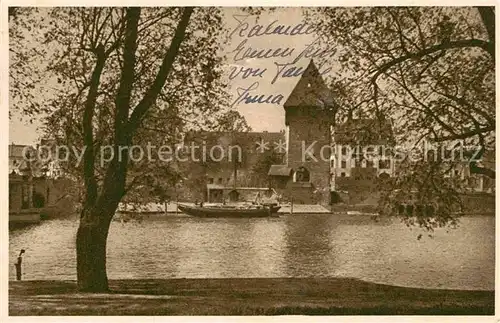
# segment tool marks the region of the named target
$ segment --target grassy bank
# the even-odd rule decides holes
[[[33,281],[9,282],[9,315],[18,315],[393,315],[494,315],[494,291],[484,291],[432,290],[399,287],[370,283],[352,279],[332,278],[251,278],[247,279],[176,279],[154,280],[110,280],[111,293],[105,294],[85,294],[77,292],[75,282],[69,281]]]

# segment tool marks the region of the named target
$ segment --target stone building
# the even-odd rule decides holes
[[[392,127],[389,121],[385,119],[379,120],[372,118],[358,118],[348,120],[334,129],[333,137],[333,141],[335,149],[331,159],[331,164],[334,176],[339,179],[349,177],[360,180],[363,179],[373,179],[379,177],[392,177],[395,172],[395,164],[391,154],[394,143],[392,132]]]
[[[182,150],[183,157],[177,163],[177,168],[184,176],[183,182],[177,193],[180,200],[203,200],[213,202],[253,200],[258,191],[265,191],[269,186],[267,172],[265,165],[272,151],[273,143],[284,142],[284,132],[218,132],[192,131],[185,135],[182,145],[177,148]],[[272,155],[272,160],[282,161],[284,157],[284,152]],[[266,149],[261,149],[260,143],[269,143]],[[260,171],[263,166],[266,171]]]
[[[56,158],[58,153],[57,150],[57,145],[55,140],[47,139],[41,139],[40,144],[36,146],[38,151],[39,149],[39,153],[45,162],[46,175],[50,178],[60,178],[65,176],[64,171],[58,158]]]
[[[216,202],[249,199],[251,194],[271,188],[278,192],[284,200],[292,201],[299,204],[316,204],[329,205],[335,186],[335,175],[342,176],[342,160],[335,166],[332,148],[334,131],[332,132],[334,101],[329,90],[312,60],[300,78],[283,106],[285,113],[285,131],[277,133],[261,132],[242,132],[228,133],[206,132],[192,132],[185,137],[185,145],[189,145],[193,141],[204,145],[207,153],[216,145],[224,147],[226,155],[231,147],[235,145],[241,148],[242,158],[238,163],[225,159],[215,162],[182,163],[187,178],[183,183],[183,198],[205,200]],[[381,161],[374,168],[370,165],[346,167],[346,178],[353,174],[373,171],[383,173],[392,171]],[[264,158],[261,143],[266,143],[265,150],[274,151],[283,143],[283,151],[278,151],[277,159],[267,158],[275,162],[266,164],[264,174],[254,171]],[[350,141],[344,133],[351,133],[355,121],[339,127],[335,133],[338,142]],[[354,176],[355,181],[361,180],[360,176]],[[267,173],[268,177],[261,177]]]
[[[186,135],[183,145],[187,146],[194,142],[205,147],[205,155],[217,145],[226,156],[215,162],[209,158],[205,161],[178,163],[185,177],[181,186],[180,200],[203,200],[213,202],[251,200],[256,194],[268,192],[270,188],[274,190],[285,200],[300,204],[318,204],[327,205],[339,201],[337,192],[347,193],[342,201],[350,203],[374,203],[378,198],[378,183],[396,175],[397,166],[391,155],[392,149],[395,145],[391,120],[381,116],[374,118],[350,118],[345,122],[336,124],[333,119],[336,106],[330,90],[326,85],[313,62],[311,61],[284,104],[286,129],[282,132],[236,132],[232,133],[208,132],[191,132]],[[233,146],[240,147],[241,160],[227,158]],[[284,149],[275,156],[268,155],[282,142]],[[198,159],[202,159],[203,151],[198,150]],[[268,152],[263,154],[262,148]]]
[[[459,179],[466,182],[466,191],[471,192],[476,192],[495,193],[495,179],[482,174],[478,174],[471,171],[470,165],[468,161],[465,161],[460,163],[456,163],[449,171],[445,176],[451,178]],[[478,166],[493,169],[495,169],[495,151],[485,152],[480,161],[478,162]],[[469,156],[471,157],[476,151],[470,151],[467,157]]]
[[[330,119],[333,102],[330,91],[319,74],[315,65],[311,61],[291,93],[284,105],[286,130],[281,132],[242,132],[228,133],[206,132],[193,132],[186,135],[183,145],[188,146],[194,141],[204,146],[207,154],[214,146],[220,146],[227,155],[231,147],[238,146],[241,150],[241,159],[237,162],[223,158],[219,161],[179,163],[179,167],[184,169],[185,179],[183,183],[183,198],[203,200],[215,202],[253,199],[254,195],[267,192],[269,188],[275,189],[285,200],[292,200],[296,203],[311,204],[328,204],[330,200],[330,180],[331,176],[330,161],[331,139]]]
[[[328,204],[330,199],[330,171],[331,137],[330,127],[332,123],[331,116],[334,103],[330,91],[324,82],[313,62],[311,61],[284,104],[286,131],[286,147],[287,151],[285,165],[271,167],[269,173],[275,183],[281,183],[282,188],[289,173],[286,189],[280,189],[282,193],[295,203],[308,203]]]
[[[74,206],[72,201],[67,198],[68,195],[75,186],[71,180],[64,178],[56,178],[48,176],[46,165],[35,158],[36,156],[36,151],[32,146],[11,144],[9,147],[9,210],[10,218],[15,217],[22,213],[31,212],[32,214],[52,216],[60,210],[64,212],[72,210]]]
[[[33,146],[27,145],[22,145],[11,143],[8,148],[9,156],[8,154],[9,162],[9,174],[20,174],[27,166],[27,160],[30,155],[35,155],[35,150]]]
[[[352,118],[336,126],[332,135],[333,146],[335,147],[331,160],[332,190],[336,192],[347,193],[341,201],[352,203],[373,203],[378,199],[379,187],[380,182],[395,175],[396,164],[392,156],[394,144],[394,138],[392,132],[392,126],[389,120],[382,118]]]
[[[285,165],[273,165],[269,171],[274,186],[285,196],[297,203],[317,203],[326,205],[331,203],[335,191],[350,191],[352,195],[359,196],[358,191],[369,194],[376,187],[377,178],[393,176],[395,166],[390,158],[382,158],[378,150],[393,144],[391,123],[387,120],[363,119],[350,119],[340,124],[335,124],[334,115],[335,103],[330,91],[319,74],[312,60],[284,105],[287,143],[287,156]],[[373,147],[368,159],[364,157],[364,147]]]

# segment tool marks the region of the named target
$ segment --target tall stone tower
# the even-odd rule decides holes
[[[293,169],[293,182],[289,183],[294,199],[307,203],[319,203],[328,205],[330,197],[330,150],[331,140],[330,125],[331,115],[330,110],[333,105],[333,100],[329,91],[312,60],[311,61],[288,98],[284,105],[285,113],[285,123],[287,127],[287,166]]]

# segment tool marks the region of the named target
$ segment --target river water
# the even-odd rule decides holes
[[[230,219],[204,219],[179,216],[147,218],[141,221],[112,222],[108,240],[108,278],[113,279],[142,278],[208,278],[231,277],[352,277],[368,281],[402,286],[432,288],[493,290],[495,270],[495,218],[491,216],[461,218],[458,228],[439,229],[430,237],[420,229],[407,227],[396,219],[377,223],[367,217],[342,215],[288,215],[277,218]],[[46,279],[76,279],[75,237],[78,224],[76,219],[57,219],[45,221],[40,224],[10,231],[10,247],[9,276],[11,280],[15,279],[14,263],[20,249],[26,249],[23,264],[23,280]]]

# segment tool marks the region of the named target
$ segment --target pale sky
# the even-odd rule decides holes
[[[307,46],[313,42],[315,38],[314,34],[308,35],[268,35],[248,37],[248,33],[255,24],[255,17],[249,16],[243,21],[248,22],[248,29],[242,32],[243,37],[238,33],[244,28],[237,20],[241,21],[245,18],[239,16],[235,18],[233,14],[242,14],[238,10],[228,7],[224,24],[232,31],[236,29],[231,38],[231,44],[226,48],[227,60],[226,69],[228,77],[235,67],[237,73],[241,67],[245,68],[250,67],[254,68],[267,69],[261,76],[242,78],[241,73],[230,81],[230,92],[234,99],[238,98],[237,89],[247,89],[255,82],[259,83],[258,88],[251,91],[250,95],[277,95],[281,94],[283,98],[280,105],[272,104],[241,104],[233,106],[244,115],[247,121],[254,131],[279,131],[284,129],[284,111],[282,106],[298,80],[299,76],[285,77],[277,76],[278,69],[275,63],[281,64],[294,61],[298,55],[300,57],[295,64],[289,67],[305,68],[309,62],[310,58],[303,57],[302,53]],[[39,123],[36,119],[31,125],[15,116],[10,120],[9,135],[9,142],[14,142],[20,144],[35,144],[41,133],[36,130]],[[302,9],[297,7],[283,8],[271,13],[261,15],[257,23],[263,25],[262,32],[272,22],[277,20],[273,26],[283,25],[290,26],[290,30],[299,23],[303,22]],[[250,46],[253,50],[268,49],[287,48],[295,50],[286,57],[240,59],[244,52]],[[245,48],[238,53],[234,50],[239,46]],[[333,74],[336,66],[331,66]],[[282,73],[288,68],[287,66]]]

